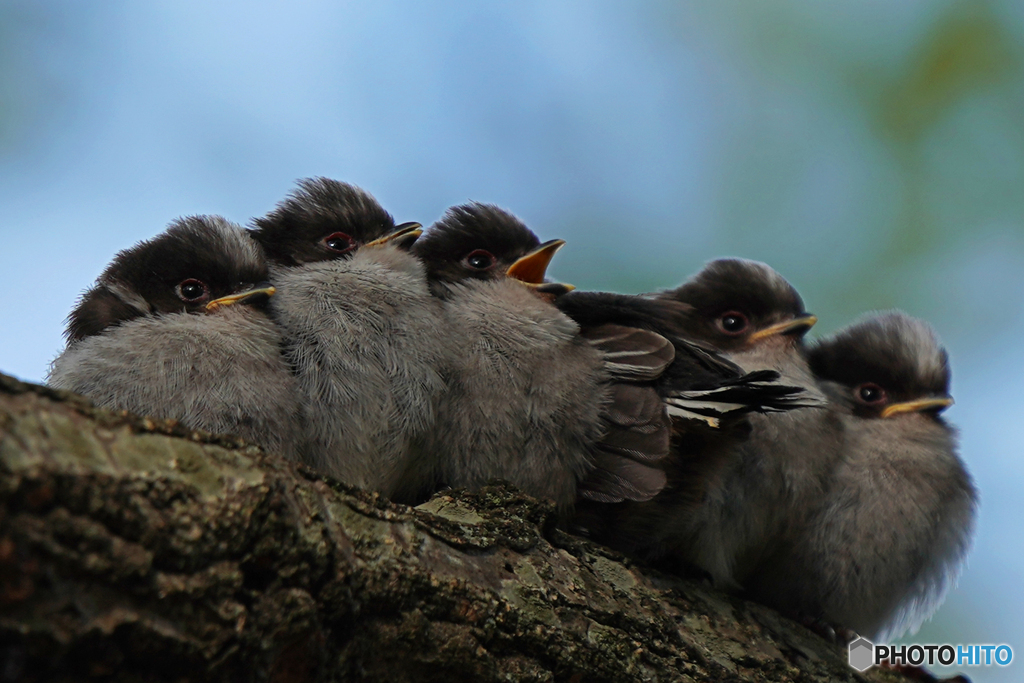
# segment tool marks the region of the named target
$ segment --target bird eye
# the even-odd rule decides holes
[[[854,393],[857,399],[864,404],[873,405],[884,403],[887,399],[886,391],[880,386],[874,383],[864,383],[855,388]]]
[[[345,233],[341,232],[335,232],[324,238],[321,242],[329,249],[338,253],[346,253],[355,248],[356,244],[352,237]]]
[[[486,250],[479,249],[472,252],[464,259],[464,263],[469,267],[476,270],[485,270],[490,268],[495,264],[496,260],[494,256]]]
[[[720,316],[717,320],[718,327],[727,334],[732,335],[739,335],[746,331],[749,325],[749,321],[746,315],[737,311],[728,311]]]
[[[175,290],[178,297],[183,301],[190,303],[198,302],[208,298],[209,290],[206,284],[194,278],[190,278],[183,281],[176,286]]]

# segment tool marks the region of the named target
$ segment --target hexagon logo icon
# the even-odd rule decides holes
[[[860,637],[849,644],[849,663],[851,667],[861,672],[865,671],[874,665],[874,644],[865,638]]]

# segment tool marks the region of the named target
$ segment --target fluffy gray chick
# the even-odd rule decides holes
[[[426,435],[436,421],[437,404],[447,385],[444,376],[456,344],[443,325],[439,301],[430,294],[422,264],[407,249],[420,233],[419,224],[411,223],[396,227],[392,217],[370,195],[355,186],[324,178],[300,180],[298,189],[266,216],[256,220],[253,234],[271,260],[271,279],[278,292],[271,303],[271,312],[285,337],[287,355],[299,383],[307,432],[303,455],[307,463],[349,484],[381,492],[389,497],[406,500],[400,487],[406,467],[420,457]]]
[[[48,385],[84,394],[99,406],[162,418],[172,418],[193,429],[236,434],[271,451],[295,457],[301,434],[298,412],[298,387],[283,357],[279,332],[264,310],[267,297],[273,294],[262,249],[240,227],[214,215],[179,219],[162,234],[119,253],[68,317],[67,347],[51,365]]]
[[[918,626],[936,610],[963,567],[974,528],[978,493],[957,451],[955,431],[939,414],[951,404],[947,355],[930,326],[899,311],[869,316],[815,345],[810,352],[811,367],[823,383],[834,412],[840,415],[846,428],[841,457],[826,498],[784,566],[776,566],[751,587],[760,598],[884,642]]]

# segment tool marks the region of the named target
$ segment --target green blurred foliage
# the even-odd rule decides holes
[[[699,225],[678,224],[662,207],[631,205],[613,193],[623,168],[600,169],[592,196],[566,201],[552,225],[536,226],[544,238],[575,235],[553,274],[582,287],[637,292],[672,287],[714,256],[735,255],[768,261],[794,283],[821,321],[814,332],[835,330],[866,310],[899,307],[933,322],[954,352],[980,348],[1002,333],[1004,344],[1015,344],[1024,311],[1024,15],[1007,0],[945,0],[892,3],[846,0],[812,3],[801,0],[707,0],[682,3],[666,0],[631,8],[639,17],[641,32],[608,49],[631,49],[634,40],[673,68],[703,70],[714,83],[701,94],[721,101],[693,102],[689,92],[645,92],[645,96],[686,102],[688,116],[718,118],[707,130],[707,157],[677,159],[681,166],[700,163]],[[108,120],[104,105],[85,105],[81,90],[109,79],[82,79],[82,73],[117,68],[117,61],[89,63],[90,48],[125,38],[124,27],[95,24],[89,4],[11,0],[0,2],[0,165],[13,160],[29,168],[50,153],[61,161],[76,153],[60,135],[63,130],[94,132],[82,119]],[[953,603],[915,641],[945,642],[969,633],[979,643],[1001,605],[995,600],[984,605]],[[498,117],[481,126],[498,137],[508,122]],[[510,150],[482,136],[479,144],[507,155]],[[621,120],[621,127],[639,131],[650,121]],[[568,107],[550,116],[586,117]],[[198,209],[186,203],[172,209],[179,214]],[[551,145],[561,154],[557,125]],[[668,91],[672,82],[654,79]]]
[[[1021,80],[1021,63],[1011,36],[989,4],[982,2],[955,6],[935,24],[913,51],[899,73],[882,86],[879,95],[865,98],[869,112],[880,132],[887,139],[899,162],[903,189],[903,210],[880,256],[880,266],[894,267],[925,254],[950,248],[957,234],[944,229],[942,218],[936,215],[928,202],[929,164],[936,160],[926,158],[929,136],[959,108],[969,101],[992,93],[995,103],[1002,99],[1008,106],[1006,86]],[[991,213],[994,207],[977,206],[979,214]],[[1011,200],[1019,211],[1021,202],[1019,197]]]
[[[914,49],[905,64],[899,65],[900,72],[881,85],[881,94],[868,104],[882,132],[890,137],[897,148],[915,148],[921,145],[925,136],[944,117],[963,100],[992,88],[997,88],[1020,73],[1020,64],[1012,36],[987,2],[973,2],[955,6],[937,22]]]
[[[821,331],[837,329],[865,310],[900,307],[968,338],[1008,312],[992,302],[977,302],[977,272],[1007,281],[1006,273],[1024,261],[1024,85],[1022,25],[1008,18],[1006,5],[983,1],[920,3],[886,17],[887,5],[847,3],[820,6],[789,2],[701,4],[696,12],[676,4],[668,8],[672,29],[689,42],[711,27],[739,79],[746,94],[737,106],[747,108],[725,140],[717,170],[716,222],[710,242],[689,265],[691,271],[713,256],[735,254],[768,261],[802,290],[809,307],[822,316]],[[686,275],[677,269],[648,276],[664,287]],[[984,269],[986,258],[994,263],[991,272]]]

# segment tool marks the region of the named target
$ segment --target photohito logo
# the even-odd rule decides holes
[[[862,636],[849,644],[849,663],[851,667],[862,672],[887,660],[892,664],[927,665],[988,666],[994,665],[1007,666],[1012,662],[1013,656],[1012,648],[1006,644],[994,645],[953,645],[949,644],[905,645],[876,645]]]

